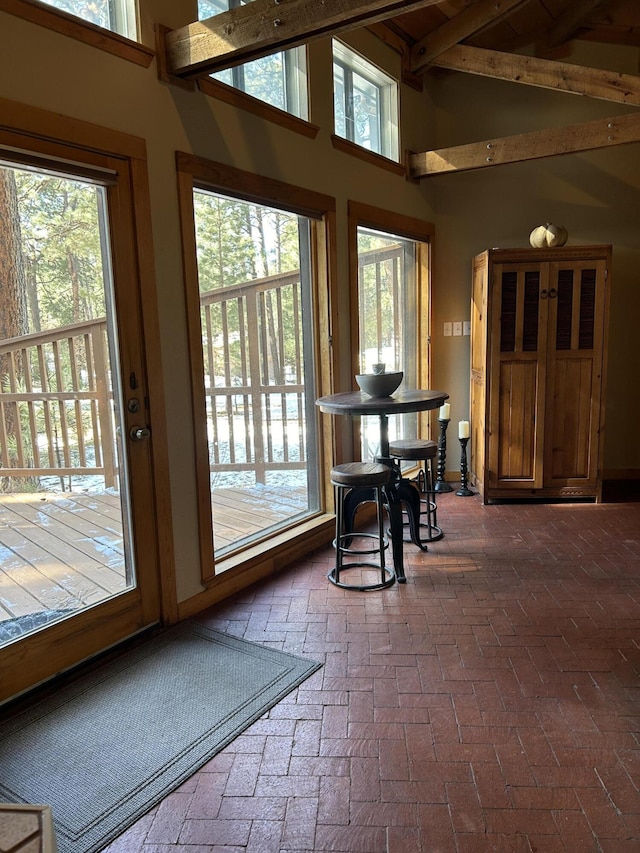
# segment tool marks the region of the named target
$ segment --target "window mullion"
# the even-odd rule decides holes
[[[354,91],[353,80],[353,72],[347,65],[341,65],[344,76],[344,103],[345,127],[348,141],[356,141],[355,124]]]

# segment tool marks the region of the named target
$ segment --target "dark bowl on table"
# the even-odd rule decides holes
[[[384,397],[391,396],[397,389],[401,383],[404,375],[402,371],[377,374],[360,374],[355,376],[356,381],[361,390],[372,397]]]

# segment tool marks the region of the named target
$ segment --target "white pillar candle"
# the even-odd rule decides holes
[[[470,434],[470,427],[468,421],[459,421],[459,438],[469,438]]]
[[[448,420],[450,417],[450,403],[444,403],[439,410],[439,419],[444,420]]]

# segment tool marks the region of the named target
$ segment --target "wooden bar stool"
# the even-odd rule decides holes
[[[395,580],[394,571],[385,565],[385,551],[388,546],[383,529],[384,487],[388,484],[391,472],[388,465],[369,462],[353,462],[334,466],[331,471],[331,479],[335,492],[336,514],[336,534],[334,544],[336,551],[336,565],[328,574],[329,580],[338,587],[362,591],[383,589],[392,585]],[[345,499],[350,490],[362,490],[362,499],[357,503],[363,503],[373,500],[376,504],[378,534],[345,529]],[[341,580],[341,573],[354,569],[359,570],[360,582],[346,583]],[[380,578],[368,583],[366,576],[372,568]],[[363,556],[378,554],[378,562],[363,560]],[[355,512],[355,505],[351,504],[349,515]],[[360,547],[354,546],[354,540],[360,541]],[[375,546],[363,547],[371,542],[375,542]],[[345,557],[356,558],[345,562]],[[349,528],[353,519],[349,517]]]
[[[434,467],[437,454],[437,443],[431,440],[417,439],[403,439],[390,442],[389,448],[390,456],[396,460],[422,462],[423,466],[415,478],[415,482],[421,494],[421,514],[426,520],[420,522],[420,527],[426,530],[426,534],[419,536],[423,542],[437,541],[443,537],[443,532],[437,523],[437,510],[435,484],[436,478]]]

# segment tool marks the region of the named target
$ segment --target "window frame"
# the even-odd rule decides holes
[[[96,25],[81,18],[58,9],[38,0],[0,0],[0,11],[10,14],[99,49],[146,68],[150,66],[156,55],[155,50],[118,33]]]
[[[329,251],[335,244],[335,221],[336,203],[334,198],[182,152],[177,152],[178,193],[183,240],[183,262],[192,394],[201,582],[210,593],[206,601],[217,601],[235,587],[234,578],[249,566],[261,576],[271,568],[281,550],[290,553],[293,547],[303,553],[325,541],[332,526],[333,493],[328,478],[324,477],[325,459],[332,457],[331,436],[318,426],[317,468],[320,485],[320,508],[316,514],[262,539],[216,559],[214,555],[213,527],[209,473],[209,450],[207,437],[201,427],[206,418],[196,242],[193,191],[199,187],[243,200],[278,207],[306,217],[313,221],[311,248],[311,258],[314,280],[312,291],[314,318],[316,392],[319,396],[330,392],[331,367],[336,357],[336,348],[325,344],[331,341],[330,329],[335,326],[334,307],[337,303]]]
[[[351,356],[351,371],[353,375],[360,373],[359,290],[358,271],[359,267],[358,244],[358,229],[365,228],[416,242],[416,309],[418,316],[416,331],[416,380],[418,387],[430,388],[431,362],[430,353],[431,341],[432,273],[435,227],[432,223],[355,201],[348,200],[348,240],[349,262]],[[417,414],[417,427],[418,437],[429,438],[431,434],[431,412],[422,412]],[[361,434],[359,419],[354,419],[353,430],[354,459],[360,456]]]
[[[306,46],[303,45],[275,52],[282,56],[283,70],[283,79],[282,92],[284,103],[284,108],[260,98],[246,89],[246,71],[252,67],[252,62],[243,63],[209,75],[209,79],[216,83],[228,86],[270,108],[287,114],[306,123],[309,118],[309,102]],[[249,4],[241,0],[226,0],[228,10]],[[221,75],[230,73],[231,81],[223,79]],[[199,17],[198,20],[207,20]]]
[[[386,158],[394,163],[400,163],[399,112],[400,90],[399,81],[343,42],[332,38],[333,105],[334,113],[334,136],[371,154]],[[353,89],[353,79],[354,73],[374,87],[378,95],[379,106],[376,118],[380,143],[378,148],[368,147],[357,141],[353,130],[354,122],[348,124],[349,103],[348,92]],[[342,105],[345,114],[346,128],[346,135],[338,131],[336,119],[337,92],[336,86],[336,66],[343,70],[345,95]]]

